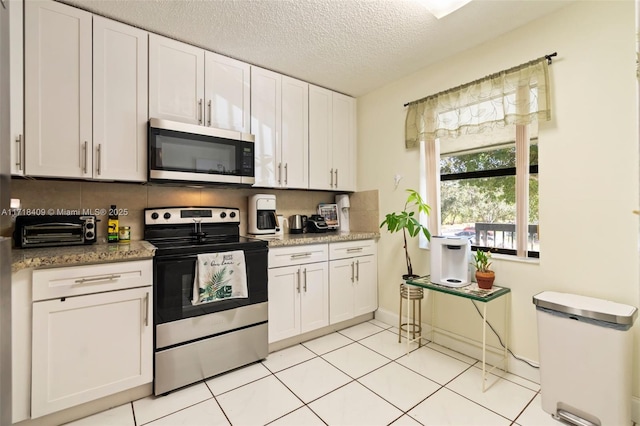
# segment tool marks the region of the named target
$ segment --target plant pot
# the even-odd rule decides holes
[[[493,285],[495,278],[495,272],[493,271],[484,272],[476,271],[475,275],[477,282],[479,288],[484,289],[491,289]]]

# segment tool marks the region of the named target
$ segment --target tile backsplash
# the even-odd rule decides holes
[[[287,217],[293,214],[315,214],[318,203],[333,203],[335,193],[322,191],[257,189],[249,188],[199,188],[128,183],[38,180],[13,178],[11,182],[11,197],[20,199],[22,209],[87,210],[97,211],[116,205],[119,210],[126,209],[128,213],[120,215],[119,220],[121,226],[131,226],[131,239],[136,240],[143,239],[143,213],[145,208],[152,207],[183,206],[218,206],[239,208],[241,217],[240,232],[244,234],[247,229],[247,196],[259,193],[276,194],[277,213]],[[350,200],[351,208],[350,226],[352,231],[378,232],[378,190],[351,194]],[[98,215],[98,241],[106,237],[107,215]]]

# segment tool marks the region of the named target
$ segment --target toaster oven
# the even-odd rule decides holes
[[[14,236],[15,248],[22,248],[49,247],[76,245],[92,244],[96,242],[96,216],[90,215],[48,215],[36,216],[22,215],[16,217]]]

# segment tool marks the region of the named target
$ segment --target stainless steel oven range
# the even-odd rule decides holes
[[[145,239],[157,248],[154,259],[155,342],[154,371],[154,394],[160,395],[203,379],[265,358],[268,353],[268,321],[267,274],[268,250],[266,241],[246,238],[239,235],[239,209],[216,207],[170,207],[145,209]],[[246,269],[247,297],[223,299],[201,304],[193,304],[194,274],[199,254],[206,254],[237,251],[243,251]]]

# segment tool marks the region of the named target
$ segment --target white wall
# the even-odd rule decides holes
[[[381,222],[385,213],[398,210],[405,204],[405,188],[418,188],[418,151],[403,148],[405,103],[557,51],[558,56],[550,67],[553,120],[540,125],[539,137],[541,256],[539,264],[495,260],[496,284],[512,288],[510,344],[516,354],[537,362],[537,328],[532,296],[545,290],[577,293],[639,306],[638,218],[631,213],[639,206],[639,166],[635,63],[635,23],[633,2],[592,1],[575,3],[515,31],[425,69],[358,99],[358,190],[379,189]],[[379,298],[381,310],[398,313],[398,284],[404,270],[401,235],[382,232],[379,247]],[[479,338],[479,319],[469,302],[446,296],[437,297],[437,326],[470,337]],[[411,251],[416,273],[429,274],[429,253],[417,248],[417,241],[411,241]],[[635,324],[634,395],[640,396],[640,325]],[[393,177],[397,172],[403,176],[398,189],[394,190]],[[491,315],[501,330],[501,315]],[[423,307],[429,313],[426,301]]]

